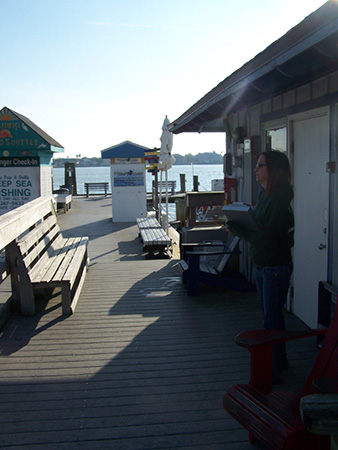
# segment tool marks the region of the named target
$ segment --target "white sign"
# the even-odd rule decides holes
[[[145,176],[145,172],[144,171],[130,170],[122,170],[124,169],[117,171],[114,172],[114,187],[123,187],[140,186],[144,186]]]
[[[0,215],[1,215],[22,205],[40,196],[40,162],[39,157],[2,157],[0,160]]]
[[[134,157],[135,158],[114,158],[115,165],[116,164],[138,164],[142,163],[142,160],[143,159]]]

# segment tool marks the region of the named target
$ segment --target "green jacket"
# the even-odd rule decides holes
[[[265,196],[264,188],[259,196],[257,204],[254,210],[254,213],[258,223],[258,231],[252,231],[244,228],[238,225],[233,221],[229,221],[227,224],[231,232],[250,243],[250,255],[254,263],[261,266],[277,266],[287,264],[292,261],[291,250],[294,244],[294,217],[289,198],[287,194],[275,193]]]

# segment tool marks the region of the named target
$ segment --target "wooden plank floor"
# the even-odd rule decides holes
[[[0,340],[0,448],[34,450],[112,449],[117,450],[167,449],[214,450],[222,449],[241,450],[263,448],[248,442],[246,431],[223,410],[222,397],[227,387],[239,382],[247,382],[249,377],[249,360],[247,351],[234,345],[234,336],[241,331],[261,327],[261,316],[256,295],[206,289],[196,298],[187,297],[185,288],[181,283],[176,260],[144,260],[136,225],[111,223],[111,198],[96,197],[74,198],[70,212],[59,214],[59,223],[66,236],[86,235],[90,237],[89,251],[91,263],[75,314],[70,317],[61,317],[61,295],[56,290],[49,303],[38,303],[39,313],[33,317],[12,316],[3,331]],[[293,342],[289,347],[290,367],[286,372],[280,388],[299,389],[317,352],[314,341]],[[287,314],[288,328],[304,328],[303,324],[292,315]]]

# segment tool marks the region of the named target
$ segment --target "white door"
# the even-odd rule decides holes
[[[295,225],[294,267],[293,284],[294,289],[293,312],[311,327],[317,327],[318,307],[318,281],[327,280],[328,212],[329,198],[329,176],[326,170],[326,163],[329,159],[329,115],[325,113],[319,116],[308,116],[292,121],[294,149],[293,162],[295,196],[294,203]]]

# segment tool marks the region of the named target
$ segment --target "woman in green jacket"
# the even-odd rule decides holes
[[[291,249],[294,243],[293,237],[294,227],[294,215],[290,204],[293,197],[293,189],[291,185],[291,170],[287,156],[282,152],[271,150],[261,154],[255,167],[256,179],[262,187],[254,213],[258,223],[258,231],[250,231],[231,221],[227,223],[229,230],[250,243],[250,252],[254,265],[253,273],[263,313],[264,329],[285,329],[283,311],[287,297],[293,267],[292,262]],[[274,345],[273,375],[274,383],[279,381],[281,371],[288,365],[284,343]]]

